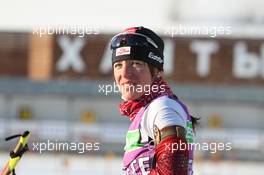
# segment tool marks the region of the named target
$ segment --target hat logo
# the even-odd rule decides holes
[[[129,55],[130,53],[131,47],[129,46],[125,46],[127,47],[121,47],[116,49],[116,56]]]
[[[150,58],[154,60],[160,62],[158,63],[163,63],[163,60],[161,59],[162,58],[156,55],[152,52],[150,52],[148,56]]]

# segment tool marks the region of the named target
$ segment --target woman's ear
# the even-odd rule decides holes
[[[154,71],[153,72],[153,76],[152,77],[153,81],[161,77],[162,77],[162,72],[157,69]]]
[[[163,75],[163,71],[159,71],[158,69],[157,77],[162,77]]]
[[[162,71],[161,71],[155,67],[149,64],[148,64],[152,78],[154,79],[162,76]]]
[[[158,77],[158,78],[162,76],[162,71],[161,71],[156,68],[154,68],[154,77]]]

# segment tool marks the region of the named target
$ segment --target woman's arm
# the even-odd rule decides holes
[[[157,145],[155,148],[155,168],[151,170],[150,175],[187,175],[188,173],[188,165],[189,155],[188,146],[187,142],[185,138],[185,133],[186,133],[184,128],[180,126],[169,126],[164,128],[160,130],[155,126],[154,127],[154,133],[155,141]]]

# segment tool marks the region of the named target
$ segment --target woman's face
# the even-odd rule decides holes
[[[149,86],[149,88],[152,83],[152,78],[150,70],[148,64],[142,61],[136,60],[122,60],[124,61],[119,61],[115,63],[114,63],[113,67],[114,73],[114,77],[117,84],[124,100],[133,100],[139,98],[140,96],[144,94],[144,87]]]

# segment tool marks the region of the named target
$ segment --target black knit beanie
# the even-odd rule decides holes
[[[118,61],[130,59],[136,60],[140,60],[152,65],[162,71],[163,71],[164,58],[163,54],[164,48],[164,43],[162,39],[155,33],[151,30],[147,28],[141,26],[139,27],[132,27],[127,29],[113,37],[111,41],[111,49],[113,50],[112,55],[112,65],[116,62]]]

